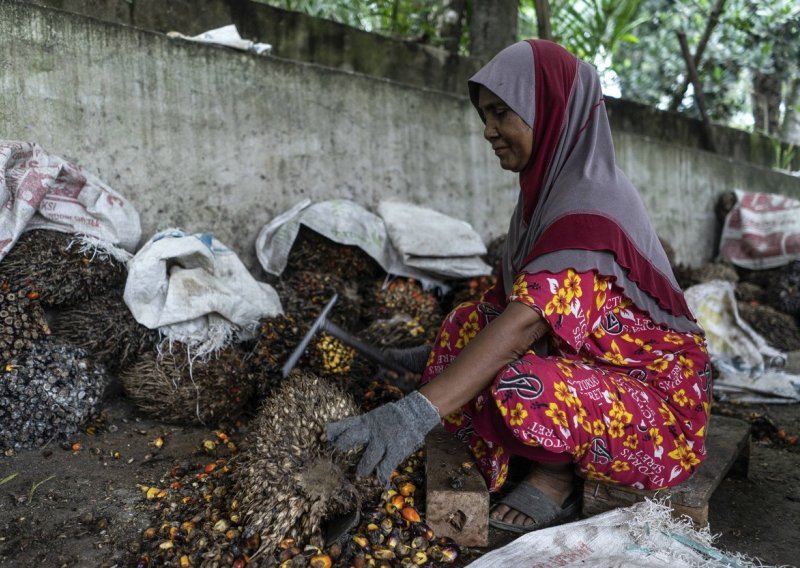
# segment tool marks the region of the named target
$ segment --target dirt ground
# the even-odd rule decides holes
[[[42,449],[0,456],[0,566],[88,566],[93,567],[136,566],[143,554],[142,532],[156,523],[157,507],[142,488],[161,485],[175,466],[193,467],[209,460],[203,452],[203,441],[216,438],[217,427],[178,427],[157,422],[138,413],[120,394],[107,398],[101,416],[68,444],[52,444]],[[748,479],[726,479],[713,496],[710,509],[711,532],[720,535],[717,544],[722,549],[744,553],[772,565],[798,565],[800,553],[800,446],[786,442],[800,432],[800,405],[746,406],[717,405],[716,411],[749,419],[755,426]],[[159,438],[164,440],[163,446],[157,447]]]

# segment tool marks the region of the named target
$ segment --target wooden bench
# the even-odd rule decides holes
[[[689,480],[675,487],[656,491],[647,491],[596,481],[586,481],[584,486],[583,505],[583,516],[592,516],[616,508],[629,506],[646,498],[666,498],[672,508],[674,516],[688,515],[698,527],[705,527],[708,522],[709,499],[727,474],[746,477],[749,463],[750,425],[745,421],[713,414],[708,425],[706,445],[707,457]]]

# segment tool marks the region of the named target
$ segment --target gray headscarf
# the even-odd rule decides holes
[[[600,274],[614,277],[627,296],[656,322],[677,331],[702,332],[690,312],[638,192],[616,165],[612,138],[597,74],[592,66],[579,60],[554,43],[541,40],[527,40],[504,49],[469,80],[470,99],[477,108],[479,86],[483,85],[500,98],[533,129],[534,142],[532,159],[520,173],[520,195],[510,223],[507,240],[501,263],[503,293],[507,296],[518,272],[557,272],[570,268],[580,271],[596,270]]]

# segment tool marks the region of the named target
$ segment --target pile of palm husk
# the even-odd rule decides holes
[[[154,351],[159,339],[159,333],[138,323],[130,312],[122,297],[121,290],[112,290],[104,295],[92,297],[82,305],[69,307],[53,312],[50,318],[52,333],[71,345],[84,349],[93,355],[96,361],[103,364],[112,372],[116,373],[131,366],[142,354]]]
[[[49,335],[50,331],[44,310],[39,300],[39,293],[28,286],[3,279],[0,283],[0,361],[3,365],[12,360],[23,351],[33,348],[41,339]]]
[[[22,349],[0,368],[0,449],[14,449],[42,447],[51,440],[64,441],[79,430],[81,424],[94,414],[110,379],[104,368],[94,364],[83,350],[57,343],[48,339],[42,339],[29,347]]]
[[[124,261],[98,244],[76,235],[49,230],[32,230],[22,234],[11,250],[0,262],[0,276],[12,282],[25,283],[38,293],[41,303],[48,307],[73,305],[96,296],[102,296],[112,290],[124,288],[127,273]]]
[[[204,424],[222,420],[235,415],[242,410],[254,394],[257,378],[245,361],[247,353],[238,345],[229,345],[205,359],[195,359],[183,344],[175,343],[169,346],[164,345],[161,352],[149,352],[142,355],[136,363],[121,373],[120,377],[125,393],[140,410],[165,422]]]

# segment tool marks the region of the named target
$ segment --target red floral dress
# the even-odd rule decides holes
[[[705,457],[704,437],[709,411],[711,384],[710,364],[702,336],[677,332],[656,324],[623,295],[612,279],[591,272],[577,273],[571,269],[559,273],[519,274],[508,301],[521,302],[542,314],[552,329],[548,355],[541,356],[529,350],[523,357],[501,369],[490,386],[470,402],[443,420],[445,428],[468,444],[491,491],[499,489],[506,480],[511,453],[540,461],[574,461],[581,476],[647,489],[669,487],[686,480]],[[439,332],[422,379],[423,384],[436,378],[484,326],[502,311],[498,306],[483,301],[462,303],[449,314]]]

